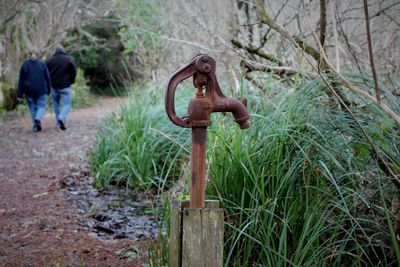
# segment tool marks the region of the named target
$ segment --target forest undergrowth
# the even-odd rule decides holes
[[[234,97],[239,98],[245,97],[249,100],[248,108],[251,114],[251,127],[243,131],[238,128],[230,114],[216,114],[212,116],[213,125],[209,128],[207,150],[208,174],[207,198],[218,199],[225,211],[225,228],[224,261],[226,266],[395,266],[400,263],[399,236],[399,206],[398,191],[387,168],[398,176],[400,171],[400,147],[399,126],[374,104],[367,102],[353,94],[346,94],[351,113],[329,94],[330,88],[320,78],[291,80],[291,85],[266,75],[265,90],[250,90],[244,84]],[[164,89],[153,87],[140,90],[140,94],[133,93],[130,103],[121,108],[121,112],[105,120],[91,158],[91,167],[96,176],[97,187],[115,184],[156,192],[164,201],[164,205],[173,198],[181,198],[189,195],[190,168],[189,164],[190,130],[180,128],[169,122],[164,110]],[[151,251],[153,265],[158,266],[167,263],[167,236],[160,236],[160,242]],[[194,89],[177,90],[177,113],[183,116]],[[348,80],[364,89],[372,87],[370,78],[348,75]],[[384,100],[394,110],[399,110],[399,105],[388,95]],[[163,220],[168,225],[168,211],[166,207]]]

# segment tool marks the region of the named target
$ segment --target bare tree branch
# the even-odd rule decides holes
[[[306,76],[314,78],[318,77],[318,75],[314,73],[305,72],[303,73],[298,71],[298,70],[288,67],[278,67],[270,66],[262,64],[258,64],[252,63],[248,61],[243,60],[242,59],[241,64],[247,71],[248,72],[256,71],[265,72],[270,72],[277,75],[282,76],[287,75],[285,76],[299,75]]]
[[[384,111],[393,119],[400,125],[400,116],[394,112],[391,108],[384,104],[385,103],[378,104],[376,99],[368,93],[353,85],[349,83],[345,77],[336,70],[328,60],[321,44],[318,37],[313,33],[319,47],[319,51],[305,43],[301,38],[292,37],[291,33],[281,26],[268,15],[263,5],[264,4],[262,0],[258,0],[257,3],[259,8],[260,16],[263,22],[268,25],[283,36],[291,41],[297,46],[301,48],[308,54],[318,61],[318,62],[323,61],[326,66],[326,69],[330,69],[334,73],[341,79],[345,87],[354,92],[361,95],[377,104]]]
[[[266,43],[268,39],[267,37],[271,30],[271,26],[266,32],[263,37],[262,40],[261,45],[260,43],[260,48],[262,48]],[[290,0],[286,0],[285,3],[283,3],[281,7],[278,11],[274,17],[275,22],[276,21],[278,17],[284,8],[285,8],[287,4]]]
[[[230,47],[229,43],[220,36],[216,34],[203,22],[196,16],[193,16],[194,21],[206,32],[212,37],[216,40],[220,41],[219,42],[227,47]],[[183,8],[184,8],[188,15],[189,14],[191,13],[190,9],[187,5],[185,1],[180,1],[182,2],[179,2]]]
[[[275,63],[279,65],[280,66],[285,65],[281,61],[271,54],[267,53],[264,51],[262,49],[250,46],[246,46],[236,39],[232,39],[231,41],[233,45],[234,45],[239,48],[246,50],[248,53],[253,54],[260,56],[260,57]]]
[[[326,1],[324,0],[320,0],[320,42],[322,46],[323,47],[324,47],[326,35],[327,18],[326,11]]]
[[[340,64],[339,49],[338,34],[337,30],[336,19],[334,9],[334,4],[332,0],[331,11],[332,20],[333,34],[335,46],[335,58],[336,68],[340,73]]]
[[[384,16],[388,18],[400,28],[400,22],[396,21],[395,18],[394,18],[390,15],[385,12],[384,15]]]
[[[360,65],[359,60],[356,55],[356,53],[351,45],[348,37],[345,32],[343,25],[343,21],[339,16],[338,9],[336,6],[335,11],[336,9],[337,13],[335,17],[337,17],[338,24],[340,31],[341,36],[343,37],[346,44],[346,46],[356,65],[359,72],[359,73],[363,73],[361,68]]]
[[[17,8],[19,3],[20,3],[20,0],[17,0],[9,10],[7,10],[7,14],[8,16],[1,22],[0,29],[0,33],[2,33],[5,31],[7,23],[11,21],[18,15],[21,13],[21,9]]]
[[[399,126],[400,124],[400,115],[399,115],[395,112],[388,106],[386,104],[382,103],[378,105],[377,100],[373,96],[354,85],[350,84],[344,76],[336,70],[334,66],[330,63],[322,47],[319,42],[317,42],[319,46],[321,52],[321,56],[322,56],[328,69],[329,69],[339,77],[342,81],[344,86],[351,91],[358,94],[363,96],[367,99],[375,103],[394,120]],[[313,33],[315,39],[318,40],[318,37]]]
[[[372,74],[374,82],[374,88],[376,97],[377,105],[381,105],[380,91],[378,85],[376,71],[373,56],[372,45],[370,29],[369,20],[368,9],[368,5],[367,0],[364,0],[364,10],[366,27],[368,46],[368,50],[371,67]]]
[[[262,0],[258,0],[257,3],[258,9],[260,13],[261,21],[269,26],[282,35],[286,38],[292,41],[299,47],[308,54],[312,56],[315,60],[319,62],[321,58],[321,56],[318,50],[314,48],[307,43],[301,38],[296,36],[294,36],[283,27],[278,24],[275,20],[268,15],[264,7],[264,4]]]

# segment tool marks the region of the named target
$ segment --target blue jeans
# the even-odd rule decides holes
[[[56,117],[56,125],[59,126],[59,122],[57,121],[62,120],[64,124],[65,123],[66,123],[68,115],[71,109],[71,105],[72,91],[71,87],[67,87],[67,88],[60,89],[56,89],[52,88],[51,91],[53,107]]]
[[[31,114],[32,120],[33,123],[36,119],[37,120],[41,121],[43,118],[45,114],[46,108],[47,99],[47,95],[42,95],[35,98],[33,98],[26,96],[26,100]]]

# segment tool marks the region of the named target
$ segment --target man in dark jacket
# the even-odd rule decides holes
[[[55,48],[55,53],[46,63],[49,70],[52,82],[52,88],[51,90],[53,107],[56,117],[56,126],[62,130],[66,130],[66,124],[67,118],[71,108],[72,89],[71,86],[75,81],[76,75],[76,66],[71,56],[65,53],[63,46],[57,45]]]
[[[37,52],[33,50],[28,52],[29,58],[25,61],[23,63],[20,70],[17,96],[18,100],[22,100],[23,95],[25,95],[30,111],[32,117],[33,125],[33,132],[41,131],[41,121],[45,114],[46,109],[47,97],[50,94],[51,86],[50,76],[47,68],[44,62],[37,58]]]

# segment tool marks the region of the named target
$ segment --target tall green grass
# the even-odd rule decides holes
[[[118,184],[146,190],[152,187],[164,188],[170,181],[180,176],[181,170],[179,165],[175,163],[188,156],[189,132],[169,124],[162,104],[162,94],[157,92],[161,88],[156,88],[155,91],[146,90],[130,96],[131,102],[122,106],[120,112],[108,118],[101,124],[96,144],[91,154],[90,160],[91,169],[96,175],[96,186],[105,186],[109,184]]]
[[[299,84],[290,93],[286,89],[273,91],[274,96],[260,94],[252,105],[258,107],[253,111],[251,128],[242,132],[225,120],[210,131],[210,178],[208,193],[221,201],[226,211],[226,266],[345,266],[362,265],[379,266],[396,265],[399,261],[393,250],[397,242],[388,226],[394,222],[388,211],[389,202],[396,194],[395,188],[373,159],[371,149],[351,116],[337,108],[329,108],[329,98],[323,93],[326,89],[324,84],[316,80],[305,84]],[[398,147],[400,141],[394,127],[382,126],[382,121],[390,120],[373,107],[365,107],[361,110],[355,110],[357,117],[394,168],[399,168]],[[379,192],[385,192],[380,197]]]
[[[297,81],[292,89],[280,87],[280,83],[270,81],[265,92],[247,92],[242,87],[241,94],[248,98],[251,115],[251,128],[241,131],[229,114],[216,114],[212,116],[213,126],[209,128],[207,153],[208,169],[207,197],[218,199],[225,210],[225,266],[397,266],[400,260],[397,236],[392,226],[395,218],[391,211],[391,201],[398,193],[389,178],[381,169],[373,151],[352,117],[338,106],[334,106],[325,91],[330,90],[319,80],[309,81]],[[174,186],[173,182],[183,177],[187,180],[190,143],[190,130],[180,128],[172,124],[165,115],[162,89],[144,90],[132,97],[132,102],[121,109],[121,114],[110,117],[103,123],[91,159],[91,166],[96,175],[96,183],[100,186],[116,183],[145,190],[155,186],[161,192]],[[352,110],[373,141],[379,153],[396,173],[400,173],[400,140],[397,126],[376,107],[364,102],[352,95]],[[166,262],[165,246],[152,246],[152,256],[160,254],[160,262]],[[189,99],[185,96],[177,99],[178,113],[183,114]]]

